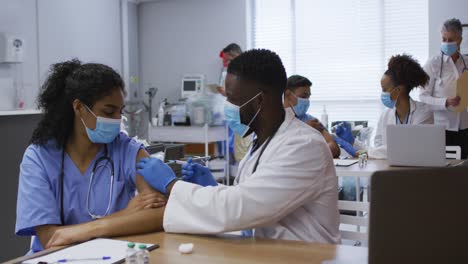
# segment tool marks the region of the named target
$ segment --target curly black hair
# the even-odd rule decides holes
[[[63,147],[73,130],[74,118],[74,112],[72,104],[75,99],[79,99],[83,103],[92,108],[96,102],[104,97],[109,95],[116,89],[120,89],[125,93],[123,80],[118,73],[106,65],[94,63],[83,64],[77,59],[75,59],[51,65],[49,75],[42,86],[37,101],[38,107],[43,110],[43,117],[34,131],[32,136],[31,143],[41,145],[45,144],[52,139],[56,140],[57,147]]]
[[[404,54],[402,55],[396,55],[391,57],[388,64],[388,68],[385,73],[385,75],[388,75],[395,86],[402,85],[406,87],[409,93],[414,87],[423,86],[427,84],[429,80],[429,77],[418,62],[413,58],[409,55]]]
[[[307,78],[303,76],[299,75],[291,75],[287,80],[287,84],[286,89],[294,91],[295,90],[300,87],[304,87],[306,86],[308,87],[312,86],[312,82]]]
[[[243,53],[237,57],[229,64],[227,72],[237,76],[242,79],[259,83],[263,92],[277,92],[281,94],[284,92],[286,86],[287,78],[285,69],[279,56],[275,53],[269,50],[263,49],[253,49]]]

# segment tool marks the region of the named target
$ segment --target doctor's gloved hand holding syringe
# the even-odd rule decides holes
[[[209,168],[193,162],[190,158],[187,163],[182,166],[182,176],[183,174],[182,180],[196,184],[206,187],[207,186],[217,186],[218,184],[211,173]]]
[[[168,188],[170,184],[177,180],[175,174],[169,166],[157,158],[143,158],[137,165],[138,173],[145,178],[146,181],[155,189],[165,194],[169,194]],[[187,163],[182,166],[182,180],[188,182],[196,184],[204,187],[209,186],[218,186],[209,168],[193,162],[190,158]]]
[[[353,157],[357,157],[358,156],[358,152],[353,146],[355,140],[353,135],[352,134],[352,130],[350,124],[347,122],[343,122],[337,126],[335,133],[334,139],[336,143],[350,155]]]

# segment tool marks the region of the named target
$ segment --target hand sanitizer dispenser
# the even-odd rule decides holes
[[[23,63],[24,43],[24,39],[14,35],[6,33],[0,33],[0,63]]]

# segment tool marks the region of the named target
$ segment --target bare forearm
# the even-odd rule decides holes
[[[117,217],[114,215],[95,221],[96,228],[96,232],[99,237],[110,237],[130,235],[144,233],[160,231],[162,230],[163,219],[164,213],[164,206],[163,208],[149,209],[144,210],[136,212],[132,214],[127,214],[123,213]]]
[[[158,231],[162,230],[162,225],[164,212],[164,208],[159,208],[155,209],[147,209],[132,213],[121,213],[121,215],[114,214],[98,220],[80,224],[67,226],[44,226],[36,228],[36,232],[38,233],[41,243],[47,248],[58,246],[68,245],[89,240],[98,237],[112,237],[130,235]]]
[[[335,142],[329,142],[328,145],[331,151],[333,158],[339,158],[341,152],[340,149]]]
[[[122,217],[130,213],[127,209],[122,209],[124,210],[121,210],[105,217],[107,219],[113,218],[117,218]]]
[[[324,130],[323,129],[322,134],[330,149],[332,153],[333,158],[337,158],[340,156],[340,152],[341,152],[339,147],[334,140],[332,135],[326,130]]]
[[[321,133],[325,140],[328,145],[333,157],[337,159],[340,155],[340,149],[339,147],[334,140],[333,137],[317,119],[311,119],[305,122],[305,123],[309,125],[317,130]]]
[[[63,226],[53,225],[42,225],[44,226],[39,226],[35,227],[35,231],[38,238],[42,245],[47,245],[51,237],[52,237],[56,230],[57,230]]]

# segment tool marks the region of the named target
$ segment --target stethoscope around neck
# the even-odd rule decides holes
[[[441,53],[441,61],[439,75],[440,80],[442,81],[442,77],[443,63],[443,59],[445,54],[442,51]],[[464,66],[462,73],[466,70],[468,70],[467,65],[466,67],[466,63],[464,59],[463,54],[462,55],[459,51],[459,56],[460,56],[463,62]],[[450,55],[449,57],[451,57]]]
[[[112,159],[108,156],[108,152],[107,145],[104,145],[104,156],[97,159],[94,164],[90,177],[86,199],[86,204],[87,212],[93,220],[101,218],[109,214],[112,202],[113,195],[114,175],[114,165]],[[96,170],[99,164],[104,161],[110,163],[111,173],[110,182],[109,199],[106,211],[103,215],[98,214],[91,212],[90,207],[90,196],[93,182]],[[64,168],[64,164],[65,150],[62,150],[61,166],[60,179],[60,208],[61,216],[60,214],[62,224],[64,224],[64,210],[63,206],[64,188],[64,175],[65,177]]]
[[[397,113],[397,112],[395,108],[395,124],[398,125],[402,124],[403,125],[411,124],[412,123],[412,119],[413,113],[410,105],[410,108],[407,115],[406,116],[403,122],[401,122]]]

